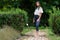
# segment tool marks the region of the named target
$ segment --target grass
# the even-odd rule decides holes
[[[15,30],[12,28],[6,26],[5,28],[1,29],[0,30],[0,40],[16,40],[16,38],[21,34],[19,33]]]
[[[44,26],[39,27],[39,29],[45,31],[47,33],[47,36],[50,40],[60,40],[60,36],[58,36],[52,32],[52,29],[48,27],[44,28]],[[25,33],[31,31],[31,30],[35,30],[35,27],[33,27],[32,26],[28,29],[28,28],[25,28],[24,30],[23,33]],[[30,30],[29,29],[30,29]]]
[[[14,29],[10,27],[5,26],[5,28],[1,29],[0,30],[0,40],[16,40],[16,38],[20,37],[20,32],[18,32]],[[47,33],[47,37],[51,40],[60,40],[60,36],[55,35],[52,31],[51,28],[45,28],[42,26],[38,29],[45,31]],[[35,27],[29,27],[31,28],[25,27],[24,28],[24,29],[22,33],[23,34],[24,34],[33,30],[35,30]]]
[[[15,40],[20,37],[20,32],[16,31],[16,30],[9,26],[5,26],[4,28],[0,29],[0,40]],[[23,34],[28,32],[32,30],[27,29],[29,28],[24,28],[23,32],[21,33]]]
[[[27,28],[29,27],[24,27],[23,32],[22,30],[22,34],[24,34],[33,30],[34,30],[34,27],[31,27]]]
[[[40,30],[44,30],[47,34],[47,37],[51,40],[60,40],[60,36],[57,36],[57,35],[53,33],[51,28],[45,28],[41,29],[40,27]]]
[[[60,36],[57,35],[53,33],[51,29],[47,29],[47,33],[49,38],[51,39],[49,40],[60,40]]]

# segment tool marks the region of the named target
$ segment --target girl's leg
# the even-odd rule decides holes
[[[39,27],[40,21],[36,21],[36,31],[39,31]]]
[[[40,20],[38,23],[36,20],[36,35],[37,39],[39,35],[39,26]]]

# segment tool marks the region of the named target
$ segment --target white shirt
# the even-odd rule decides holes
[[[43,11],[42,7],[38,7],[40,8],[36,8],[34,14],[35,15],[41,15],[39,14],[44,12]]]

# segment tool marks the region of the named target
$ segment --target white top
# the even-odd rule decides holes
[[[41,15],[39,14],[44,12],[43,11],[42,7],[38,7],[40,8],[36,8],[34,14],[35,15]]]

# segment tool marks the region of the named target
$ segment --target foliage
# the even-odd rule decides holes
[[[49,39],[50,40],[60,40],[60,36],[54,34],[52,31],[51,27],[49,28],[41,29],[46,32],[47,35],[46,35]]]
[[[21,29],[22,31],[24,26],[25,26],[27,19],[27,12],[18,8],[17,9],[11,8],[13,9],[5,10],[7,9],[3,10],[0,10],[0,25],[2,26],[3,25],[7,25],[11,26],[16,29],[21,31]]]
[[[55,8],[54,6],[53,11],[54,12],[50,14],[49,23],[50,27],[52,27],[54,33],[59,34],[60,34],[60,10]]]
[[[27,11],[28,13],[29,19],[28,17],[29,22],[28,20],[29,24],[31,24],[32,26],[33,15],[35,8],[36,8],[35,3],[37,0],[0,0],[0,9],[2,9],[6,7],[9,8],[18,8],[16,7],[23,9]],[[52,8],[52,6],[55,6],[60,8],[60,0],[48,0],[50,1],[46,0],[39,0],[41,4],[42,8],[43,6],[44,11],[43,18],[42,16],[41,24],[43,25],[47,24],[46,25],[48,24],[48,20],[49,16],[48,10]]]

